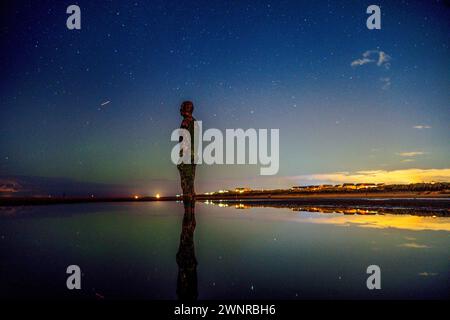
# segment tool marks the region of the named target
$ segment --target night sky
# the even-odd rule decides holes
[[[259,177],[259,165],[198,166],[196,186],[199,192],[242,186],[274,188],[313,183],[450,181],[450,107],[450,5],[444,1],[165,1],[9,1],[1,4],[0,167],[0,194],[150,194],[172,194],[180,192],[178,172],[170,160],[171,132],[180,125],[179,104],[188,98],[195,103],[194,117],[203,121],[203,128],[280,128],[280,169],[277,176]],[[379,4],[382,15],[381,30],[368,30],[366,8],[372,4]],[[68,30],[66,8],[73,3],[81,7],[81,30]]]

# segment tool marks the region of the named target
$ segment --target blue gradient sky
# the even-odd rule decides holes
[[[147,194],[179,192],[178,172],[170,160],[170,134],[181,122],[177,107],[185,99],[193,99],[196,109],[194,115],[207,128],[280,128],[280,171],[276,177],[259,177],[259,166],[242,165],[199,167],[197,179],[198,192],[242,185],[257,187],[278,187],[337,180],[326,174],[347,172],[345,180],[355,180],[352,174],[359,171],[382,172],[382,176],[408,169],[436,170],[425,179],[449,180],[450,156],[449,142],[450,60],[450,6],[443,1],[378,1],[382,14],[382,30],[366,29],[366,9],[373,1],[164,1],[12,1],[1,10],[0,163],[1,184],[38,192],[135,193]],[[66,7],[71,4],[79,4],[82,17],[82,30],[72,31],[66,28]],[[350,65],[372,49],[371,59],[377,60],[381,52],[391,58],[380,64],[372,62],[357,66]]]

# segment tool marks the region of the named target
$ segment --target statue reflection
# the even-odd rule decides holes
[[[194,233],[196,225],[195,214],[195,201],[184,200],[184,213],[180,238],[179,248],[175,258],[178,266],[177,289],[177,295],[179,300],[186,301],[192,301],[196,300],[198,296],[197,277],[197,260],[195,254],[194,237]]]

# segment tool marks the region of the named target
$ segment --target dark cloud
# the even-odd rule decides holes
[[[6,179],[0,178],[0,194],[3,193],[16,193],[23,189],[23,188],[16,180],[12,179]]]

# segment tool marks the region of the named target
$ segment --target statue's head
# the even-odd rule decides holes
[[[192,115],[194,108],[193,103],[190,101],[184,101],[181,105],[180,109],[180,113],[183,117],[187,117]]]

